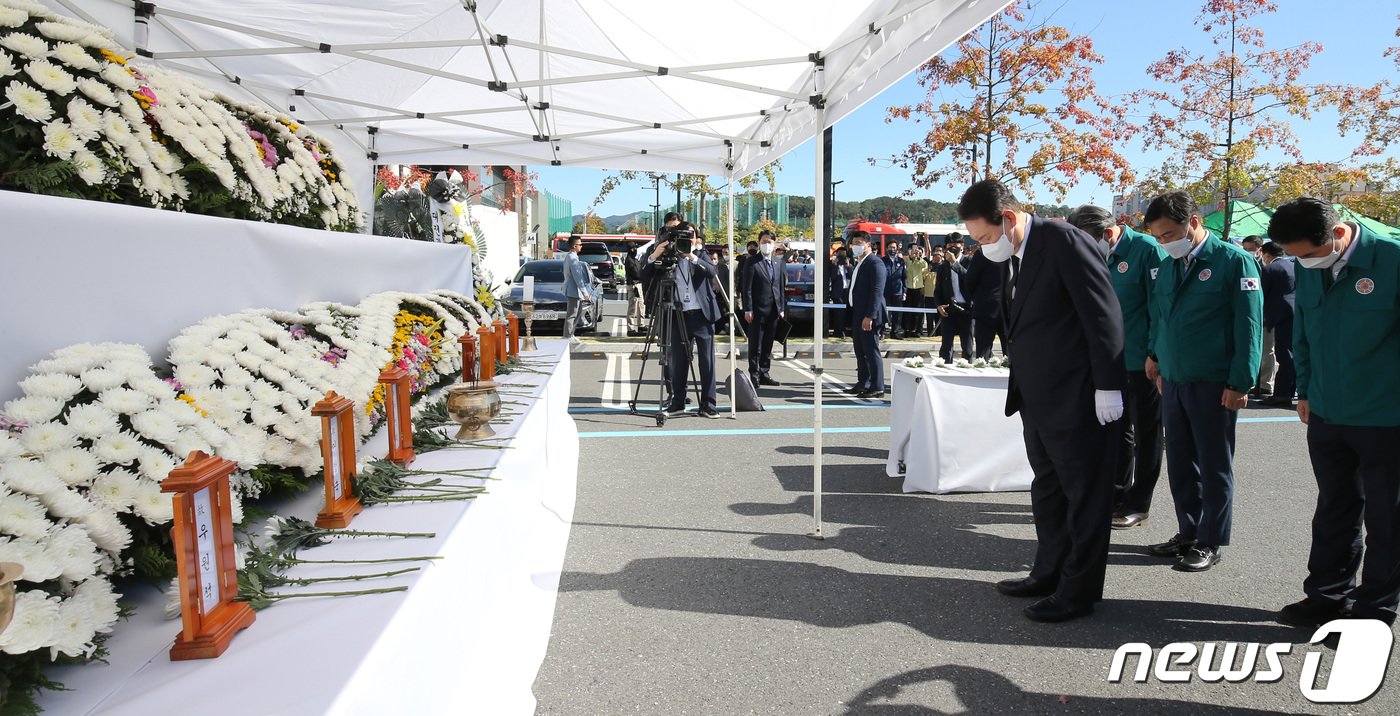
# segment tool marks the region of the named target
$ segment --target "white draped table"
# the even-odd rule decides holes
[[[1004,416],[1008,369],[962,369],[944,366],[913,368],[897,364],[892,367],[892,413],[887,474],[892,477],[904,476],[903,491],[937,493],[1029,490],[1033,476],[1025,453],[1020,416]]]
[[[521,354],[554,362],[548,374],[518,372],[498,379],[511,388],[501,398],[526,404],[503,406],[520,414],[493,424],[506,449],[446,449],[418,455],[412,469],[494,468],[487,493],[472,501],[368,506],[349,529],[437,533],[433,539],[344,538],[300,553],[306,559],[360,559],[440,555],[419,572],[386,579],[281,587],[275,591],[334,591],[405,585],[409,591],[356,597],[290,599],[257,613],[257,619],[218,659],[172,662],[167,655],[181,622],[161,619],[164,596],[152,587],[126,596],[138,607],[132,619],[118,624],[110,645],[109,663],[54,669],[50,675],[71,690],[46,694],[40,703],[48,714],[149,716],[153,714],[252,715],[529,714],[536,708],[531,688],[546,652],[574,504],[578,464],[578,434],[568,411],[570,379],[567,345],[560,340],[540,341],[541,351]],[[377,573],[411,564],[359,564],[351,565],[300,565],[291,576],[306,577]],[[320,490],[314,490],[279,512],[313,519],[320,506]],[[382,431],[360,453],[381,456],[388,450]]]

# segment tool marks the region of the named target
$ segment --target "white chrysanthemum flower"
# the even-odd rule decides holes
[[[117,415],[98,402],[74,407],[70,409],[65,417],[65,422],[78,436],[88,438],[98,438],[118,433],[120,429]]]
[[[14,419],[26,422],[32,425],[53,420],[60,414],[65,403],[57,398],[33,396],[28,396],[10,401],[5,404],[5,415]]]
[[[70,42],[59,42],[54,49],[54,57],[65,64],[78,69],[95,72],[101,69],[101,63],[92,57],[84,47]]]
[[[18,457],[22,454],[24,449],[22,443],[15,437],[9,433],[4,431],[0,431],[0,462],[7,461]]]
[[[107,169],[103,161],[97,155],[85,150],[79,150],[68,160],[76,168],[78,177],[89,186],[101,184],[107,179]]]
[[[95,633],[93,622],[95,618],[87,604],[69,599],[61,602],[58,615],[54,625],[50,654],[51,658],[57,658],[58,653],[73,657],[85,657],[91,654],[95,647],[92,643]]]
[[[206,365],[195,363],[196,364],[179,365],[174,369],[174,378],[187,388],[213,385],[220,378],[217,373]]]
[[[243,522],[244,518],[243,500],[239,494],[230,492],[230,513],[232,523],[236,525]],[[241,549],[235,553],[241,556]],[[240,563],[239,568],[243,567]]]
[[[142,378],[154,377],[154,372],[148,360],[140,360],[128,358],[117,359],[108,364],[107,368],[122,376],[125,380],[130,381]]]
[[[65,488],[61,490],[53,491],[43,495],[38,498],[45,506],[51,515],[58,518],[71,520],[83,517],[91,513],[95,509],[94,505],[75,490]]]
[[[76,442],[76,437],[72,430],[59,423],[43,423],[37,425],[33,425],[21,434],[21,440],[28,452],[40,455],[73,447]]]
[[[42,88],[59,95],[67,95],[77,90],[77,80],[68,72],[60,67],[46,60],[33,60],[23,69],[34,82]]]
[[[27,590],[16,594],[14,616],[11,623],[0,635],[0,651],[13,655],[21,655],[50,645],[59,613],[59,599],[39,590]]]
[[[158,483],[166,479],[169,475],[184,459],[183,455],[178,458],[163,450],[148,447],[143,449],[140,459],[139,473],[149,480]]]
[[[9,487],[32,496],[38,496],[54,491],[64,489],[65,485],[49,466],[45,462],[27,459],[12,459],[0,464],[0,476]]]
[[[128,380],[130,387],[148,394],[159,402],[174,401],[177,397],[177,393],[171,385],[150,373],[147,367],[147,374],[141,377],[132,378]]]
[[[161,526],[173,520],[173,499],[172,495],[161,492],[158,484],[149,482],[142,485],[134,504],[134,512],[149,524],[155,526]]]
[[[67,122],[60,120],[48,123],[43,128],[44,141],[43,146],[44,151],[51,156],[61,159],[69,159],[77,151],[84,147],[84,143],[72,130]]]
[[[82,390],[82,382],[74,376],[65,374],[49,373],[42,373],[27,377],[19,383],[19,387],[28,395],[54,398],[65,401],[70,400]]]
[[[18,537],[39,540],[43,538],[52,524],[48,517],[42,504],[32,497],[6,491],[0,493],[0,531]]]
[[[118,512],[126,512],[139,496],[143,483],[142,479],[131,471],[119,469],[99,476],[94,481],[89,492],[90,498],[102,505]]]
[[[8,77],[15,74],[19,71],[13,60],[8,53],[0,51],[0,78]]]
[[[162,615],[165,620],[171,620],[180,619],[182,615],[182,604],[181,600],[183,591],[180,587],[178,579],[172,579],[166,589],[165,592],[166,601],[163,608]]]
[[[91,78],[83,78],[78,80],[78,90],[89,99],[98,104],[106,107],[113,108],[119,104],[116,96],[104,82]],[[113,113],[104,113],[104,119],[109,115],[122,119],[123,125],[127,127],[129,136],[129,126],[119,114]]]
[[[38,60],[47,56],[49,52],[49,45],[44,39],[24,33],[12,32],[0,39],[0,46],[31,59]]]
[[[127,69],[120,65],[109,63],[100,71],[100,76],[110,85],[127,92],[136,91],[140,86],[139,82],[133,77]],[[130,104],[137,107],[139,113],[139,105],[132,99]],[[126,104],[119,95],[119,103]]]
[[[43,544],[34,540],[0,537],[0,562],[11,562],[23,565],[23,572],[18,580],[37,583],[55,579],[60,575],[61,569],[57,563],[47,557]]]
[[[45,461],[55,476],[68,486],[86,486],[96,478],[102,466],[96,455],[86,449],[74,447],[52,452],[47,455]]]
[[[169,448],[174,454],[181,455],[188,455],[195,451],[199,451],[207,453],[212,452],[212,448],[195,433],[189,432],[181,432],[174,440],[167,443]]]
[[[148,410],[131,417],[132,427],[140,434],[148,438],[162,442],[169,442],[175,439],[180,433],[180,428],[168,415],[158,410]]]
[[[127,388],[118,388],[102,392],[99,399],[103,405],[114,412],[125,414],[133,414],[146,410],[152,402],[150,396],[142,392]]]
[[[100,549],[112,554],[119,554],[131,544],[132,537],[130,531],[123,525],[114,512],[97,508],[79,521],[87,528],[89,536]]]
[[[120,387],[125,381],[125,376],[120,372],[104,367],[97,367],[81,372],[81,382],[91,391],[99,394],[105,391]]]
[[[281,411],[275,406],[269,405],[266,403],[258,402],[253,405],[250,411],[250,417],[255,424],[264,428],[269,428],[279,420],[282,416]]]
[[[137,437],[128,433],[119,433],[96,440],[91,451],[99,458],[108,463],[120,465],[128,465],[143,456],[142,451],[144,446]]]
[[[98,560],[96,546],[87,533],[86,529],[79,525],[69,525],[53,532],[46,543],[46,550],[50,556],[60,564],[63,578],[79,582],[96,574]]]
[[[18,9],[5,7],[0,7],[0,27],[19,27],[25,24],[29,18],[29,13]]]
[[[69,101],[67,108],[67,115],[73,131],[82,141],[90,141],[97,138],[101,128],[102,114],[88,102],[80,98],[75,97]]]
[[[280,402],[282,395],[281,391],[276,387],[265,381],[259,380],[251,385],[248,390],[253,400],[259,403],[273,403]]]
[[[70,599],[86,603],[92,611],[97,631],[103,633],[110,631],[110,627],[117,619],[119,615],[118,595],[114,591],[111,583],[105,579],[89,579],[78,585]]]
[[[49,21],[36,23],[36,28],[47,37],[55,40],[72,42],[99,47],[105,47],[111,44],[107,37],[108,29],[86,23],[78,24],[69,18],[62,18],[61,21]]]
[[[49,105],[49,97],[41,91],[19,81],[14,81],[4,89],[4,97],[14,103],[14,110],[30,122],[44,123],[53,119],[53,105]]]

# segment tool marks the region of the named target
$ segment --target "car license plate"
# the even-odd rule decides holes
[[[814,297],[814,294],[805,294],[803,298],[807,301],[812,301]]]
[[[534,314],[533,320],[546,321],[554,321],[564,319],[564,313],[559,311],[535,311]]]

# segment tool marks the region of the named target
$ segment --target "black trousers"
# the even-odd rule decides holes
[[[690,347],[691,354],[698,359],[698,368],[701,391],[700,410],[715,410],[717,402],[717,392],[715,379],[714,324],[705,318],[701,310],[684,311],[684,326],[673,324],[667,378],[670,382],[672,394],[670,409],[683,411],[690,373],[686,347]]]
[[[827,317],[832,331],[835,338],[844,338],[850,329],[848,315],[848,308],[842,308],[828,309]],[[844,299],[840,298],[829,299],[829,303],[844,304]]]
[[[1168,476],[1178,518],[1178,532],[1186,537],[1195,539],[1203,546],[1218,547],[1230,544],[1234,485],[1233,460],[1238,413],[1221,405],[1225,384],[1221,382],[1175,383],[1163,378],[1162,406]]]
[[[748,361],[750,374],[756,378],[769,376],[773,344],[777,337],[778,313],[775,309],[767,312],[754,312],[752,321],[748,323]]]
[[[921,314],[926,320],[927,334],[931,337],[936,335],[940,324],[941,318],[936,312],[925,314]],[[937,304],[935,298],[931,291],[923,297],[923,308],[928,309],[937,309]]]
[[[975,319],[974,325],[975,341],[975,357],[990,361],[994,348],[994,339],[1001,336],[1004,353],[1005,339],[1003,328],[1003,322],[1000,315],[991,317]]]
[[[894,314],[902,315],[905,332],[914,335],[919,334],[924,314],[915,313]],[[923,308],[923,303],[922,289],[907,289],[904,307],[909,308]]]
[[[1296,370],[1293,354],[1293,319],[1291,315],[1287,320],[1274,327],[1275,351],[1277,370],[1275,377],[1273,396],[1292,399],[1296,392]]]
[[[1317,504],[1312,523],[1312,540],[1304,591],[1310,596],[1335,602],[1348,598],[1355,601],[1351,613],[1360,618],[1375,618],[1394,624],[1400,592],[1400,427],[1367,427],[1334,425],[1313,413],[1307,429],[1308,448],[1318,488]]]
[[[874,322],[870,331],[861,330],[862,318],[853,317],[852,329],[855,356],[857,364],[857,387],[868,391],[885,392],[886,388],[884,381],[883,358],[879,353],[878,341],[879,321]]]
[[[1102,598],[1110,539],[1113,486],[1112,442],[1121,428],[1117,425],[1051,429],[1025,424],[1022,429],[1028,457],[1034,476],[1031,489],[1032,508],[1037,537],[1037,551],[1030,577],[1057,585],[1055,594],[1060,601],[1072,607],[1091,605]]]
[[[953,339],[956,335],[961,343],[963,359],[971,360],[971,316],[966,304],[959,304],[965,309],[960,312],[949,311],[949,315],[942,318],[940,329],[943,335],[940,351],[940,356],[946,363],[952,359],[953,345]]]
[[[1120,497],[1117,512],[1121,514],[1149,513],[1155,487],[1159,481],[1163,460],[1164,440],[1161,397],[1154,382],[1148,379],[1144,371],[1128,371],[1128,387],[1125,393],[1126,419],[1118,449],[1116,486]]]

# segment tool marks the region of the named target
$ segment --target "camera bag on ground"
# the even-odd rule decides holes
[[[758,397],[757,392],[746,370],[736,368],[732,377],[726,381],[726,389],[732,397],[738,412],[759,411],[765,410]]]

